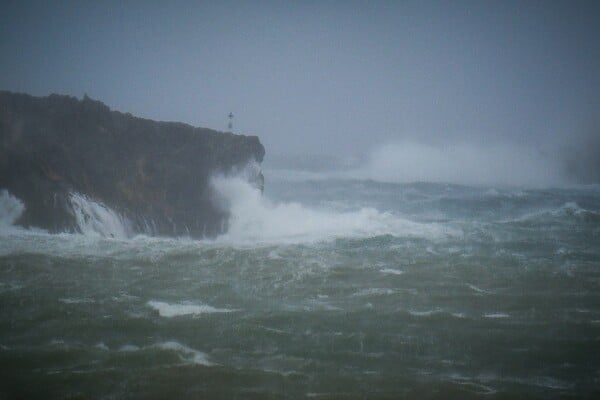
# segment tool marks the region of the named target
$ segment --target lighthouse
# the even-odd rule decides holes
[[[228,124],[228,128],[229,132],[232,132],[233,128],[233,120],[234,116],[232,112],[230,112],[228,116],[229,121]]]

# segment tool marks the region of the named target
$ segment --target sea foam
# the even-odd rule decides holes
[[[386,268],[387,269],[382,269],[378,271],[385,274],[400,275],[404,273],[404,271],[396,269]]]
[[[361,238],[388,235],[403,237],[423,238],[437,240],[458,234],[451,229],[435,223],[417,223],[388,212],[383,212],[371,207],[367,207],[352,211],[340,211],[323,208],[310,208],[295,202],[281,203],[272,202],[258,190],[241,178],[219,176],[212,179],[212,186],[215,192],[215,202],[230,214],[228,232],[219,237],[218,241],[247,244],[264,243],[300,243],[324,241],[339,238]]]
[[[180,360],[186,364],[193,364],[207,366],[211,366],[218,365],[208,360],[209,359],[208,355],[198,350],[194,349],[176,341],[165,341],[141,347],[133,344],[124,344],[116,350],[121,353],[136,353],[141,351],[145,352],[158,350],[161,351],[167,351],[176,353],[179,356]],[[110,350],[102,341],[94,346],[94,348],[105,351]]]
[[[171,318],[173,317],[189,315],[197,315],[215,313],[229,313],[239,311],[234,309],[217,308],[207,305],[202,304],[182,303],[173,304],[159,301],[150,301],[146,304],[158,312],[161,317]]]
[[[0,227],[5,228],[14,224],[14,223],[21,215],[25,209],[24,205],[19,199],[15,197],[6,190],[0,190]]]
[[[173,351],[177,353],[182,361],[193,364],[207,366],[211,366],[216,365],[208,360],[208,355],[202,352],[189,347],[175,341],[169,341],[165,342],[159,343],[153,346],[162,350]]]
[[[105,205],[78,193],[70,193],[70,200],[73,212],[75,216],[79,231],[84,235],[93,237],[128,238],[130,230],[127,219]]]

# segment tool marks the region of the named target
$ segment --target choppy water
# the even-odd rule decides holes
[[[341,399],[378,398],[591,398],[600,394],[600,190],[597,186],[562,189],[506,189],[434,184],[385,184],[369,181],[288,179],[283,175],[268,175],[265,197],[237,180],[222,180],[215,185],[234,214],[229,234],[215,240],[146,238],[110,239],[95,235],[50,235],[8,227],[16,208],[0,217],[4,223],[0,243],[0,398],[236,398],[240,399],[291,398]]]

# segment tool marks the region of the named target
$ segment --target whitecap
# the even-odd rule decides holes
[[[156,310],[160,316],[168,318],[189,315],[195,315],[215,313],[227,313],[239,311],[235,309],[217,308],[204,304],[182,303],[175,303],[175,304],[158,301],[148,301],[147,305]]]
[[[404,273],[404,271],[396,269],[386,268],[387,269],[382,269],[378,271],[385,274],[387,274],[400,275]]]
[[[134,352],[140,350],[140,347],[139,347],[135,345],[127,344],[122,346],[121,346],[118,351],[121,352]]]
[[[508,318],[509,316],[509,314],[500,312],[496,313],[486,313],[482,316],[485,318],[490,318],[494,319],[499,318]]]
[[[92,303],[96,302],[92,299],[86,298],[61,298],[57,301],[61,302],[65,304],[77,304],[88,303]]]
[[[195,364],[199,365],[210,366],[216,365],[208,360],[208,355],[202,352],[189,347],[182,344],[176,341],[167,341],[155,345],[152,347],[158,348],[162,350],[173,351],[179,354],[181,360],[187,363]]]
[[[109,349],[107,345],[103,342],[100,342],[95,345],[94,344],[94,348],[104,351],[108,351]]]
[[[257,189],[240,177],[212,177],[211,185],[215,193],[215,203],[230,215],[228,231],[217,239],[217,242],[244,244],[269,243],[306,243],[332,240],[338,238],[359,238],[389,235],[399,237],[422,238],[437,240],[459,235],[457,231],[437,223],[422,223],[411,221],[391,212],[381,211],[371,207],[365,207],[351,211],[341,211],[328,208],[311,208],[295,202],[283,203],[273,203]]]
[[[367,288],[359,291],[353,294],[353,296],[358,297],[368,296],[381,295],[390,295],[396,293],[396,291],[392,289],[384,288]]]
[[[408,313],[413,316],[418,316],[420,317],[429,316],[440,313],[443,311],[439,309],[434,309],[432,310],[420,311],[408,310]]]
[[[478,293],[485,294],[487,294],[492,293],[488,291],[480,288],[474,285],[470,284],[466,284],[470,289]]]

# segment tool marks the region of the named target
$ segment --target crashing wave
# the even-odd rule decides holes
[[[215,200],[223,210],[229,213],[228,231],[217,239],[222,241],[240,243],[299,243],[323,241],[338,238],[360,238],[390,235],[399,237],[422,238],[437,240],[457,234],[449,228],[433,223],[417,223],[388,212],[383,212],[371,207],[365,207],[357,210],[341,212],[336,210],[311,208],[295,202],[283,203],[272,202],[244,178],[227,176],[212,177],[211,184],[215,194]]]
[[[76,220],[78,232],[86,236],[97,237],[118,238],[122,239],[130,236],[132,231],[129,221],[123,216],[119,214],[102,203],[94,201],[83,195],[78,193],[70,193],[70,199],[71,207]]]
[[[12,226],[21,215],[25,209],[24,204],[17,198],[4,189],[0,191],[0,226],[5,227]]]
[[[586,223],[600,223],[600,212],[587,209],[581,207],[575,202],[565,202],[562,206],[555,208],[545,209],[527,214],[512,220],[502,221],[506,223],[516,223],[551,222],[563,220],[565,221],[574,220]]]

